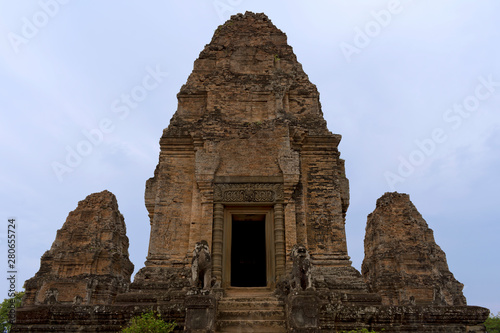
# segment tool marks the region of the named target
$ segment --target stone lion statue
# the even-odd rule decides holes
[[[207,240],[203,240],[196,243],[195,248],[193,252],[192,265],[191,269],[192,273],[192,277],[191,284],[194,289],[202,289],[202,291],[208,291],[211,287],[212,281],[211,274],[212,266],[211,257]]]
[[[292,249],[290,256],[293,263],[290,282],[290,286],[292,290],[313,290],[312,281],[312,265],[310,255],[305,246],[301,245],[295,245]]]

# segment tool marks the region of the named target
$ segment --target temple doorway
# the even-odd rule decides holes
[[[250,207],[225,207],[224,212],[224,221],[222,283],[223,287],[272,287],[275,283],[275,261],[274,228],[273,211],[272,207]]]
[[[265,225],[265,214],[233,214],[232,219],[231,272],[231,286],[236,287],[263,287],[267,285],[266,276],[266,248]]]

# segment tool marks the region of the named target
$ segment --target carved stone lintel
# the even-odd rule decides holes
[[[274,203],[283,201],[283,185],[274,183],[224,183],[222,184],[214,184],[214,202],[259,202]]]

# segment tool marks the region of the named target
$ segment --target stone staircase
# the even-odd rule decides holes
[[[286,324],[284,306],[282,302],[278,301],[276,297],[272,295],[271,291],[266,288],[229,288],[224,298],[218,302],[218,310],[216,322],[216,332],[257,332],[261,333],[272,332],[286,332]]]

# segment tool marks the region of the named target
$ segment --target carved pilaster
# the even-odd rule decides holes
[[[283,204],[279,203],[274,205],[274,224],[275,246],[275,252],[276,272],[277,278],[284,275],[285,269],[285,244],[284,225]]]
[[[224,206],[217,202],[214,206],[214,215],[213,234],[213,238],[212,261],[213,264],[212,269],[213,275],[218,281],[222,281],[222,262],[223,240],[223,214]]]

